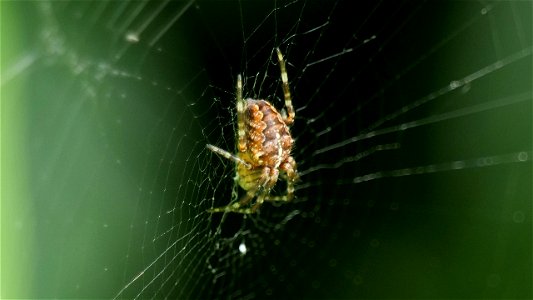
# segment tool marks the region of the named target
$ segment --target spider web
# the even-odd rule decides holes
[[[10,206],[4,205],[2,227],[3,297],[54,298],[232,298],[528,298],[532,297],[531,220],[532,2],[523,1],[388,1],[292,1],[164,1],[2,2],[2,53],[7,44],[8,31],[17,29],[16,52],[2,56],[3,120],[11,90],[20,89],[26,145],[28,197],[19,215],[7,217]],[[233,202],[243,193],[234,182],[234,164],[205,149],[207,143],[235,152],[235,83],[237,74],[243,75],[245,97],[268,100],[280,110],[284,104],[275,50],[279,46],[285,57],[296,116],[291,132],[296,141],[293,153],[301,179],[296,188],[296,199],[288,204],[265,203],[257,215],[211,214],[206,210]],[[14,273],[11,286],[5,285],[6,275],[25,257],[27,270]]]

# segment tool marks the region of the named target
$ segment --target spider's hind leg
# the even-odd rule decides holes
[[[276,196],[269,196],[263,200],[273,202],[289,202],[293,200],[294,196],[294,182],[290,180],[287,180],[287,187],[286,192],[284,195]]]
[[[280,176],[286,183],[286,194],[279,196],[268,196],[264,201],[277,202],[290,202],[294,197],[295,183],[300,180],[299,176],[296,170],[296,163],[293,157],[291,156],[279,166],[282,171]]]
[[[256,195],[256,191],[249,191],[237,202],[233,202],[226,206],[214,208],[209,209],[208,212],[212,213],[223,212],[230,212],[246,214],[251,214],[255,213],[257,209],[260,206],[258,202],[251,207],[246,207],[249,203]]]

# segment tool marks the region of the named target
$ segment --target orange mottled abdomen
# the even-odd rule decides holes
[[[245,147],[240,148],[239,157],[248,162],[254,167],[250,170],[240,166],[238,170],[241,181],[241,185],[245,190],[254,183],[252,182],[260,177],[266,166],[272,179],[277,180],[277,175],[280,164],[284,162],[289,158],[293,142],[288,126],[284,123],[281,115],[271,104],[264,100],[260,100],[246,99],[245,109]],[[269,182],[265,182],[265,187],[270,187]]]
[[[269,103],[263,100],[255,100],[249,99],[246,101],[245,124],[247,131],[246,137],[247,145],[255,166],[259,165],[276,168],[279,166],[280,162],[288,158],[291,150],[293,141],[290,135],[289,129],[283,121],[279,112]]]

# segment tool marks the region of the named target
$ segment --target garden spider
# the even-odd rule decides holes
[[[213,208],[208,212],[233,212],[247,214],[255,213],[265,201],[290,201],[294,196],[294,184],[299,178],[296,169],[296,163],[290,152],[294,141],[288,127],[294,123],[295,113],[291,99],[286,69],[281,51],[276,48],[281,74],[286,110],[280,114],[272,104],[265,100],[247,99],[242,99],[242,79],[240,73],[237,77],[236,100],[238,135],[237,145],[238,151],[236,155],[215,146],[207,144],[207,148],[217,154],[236,163],[236,181],[247,192],[240,200],[223,207]],[[284,196],[271,196],[270,192],[280,177],[287,181],[287,190]],[[255,198],[257,198],[254,204],[250,206],[249,203]]]

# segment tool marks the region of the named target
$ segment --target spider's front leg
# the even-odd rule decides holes
[[[233,161],[238,164],[242,165],[247,169],[251,169],[251,165],[239,157],[232,154],[227,151],[213,145],[207,143],[206,148],[207,148],[213,152],[229,160]]]

